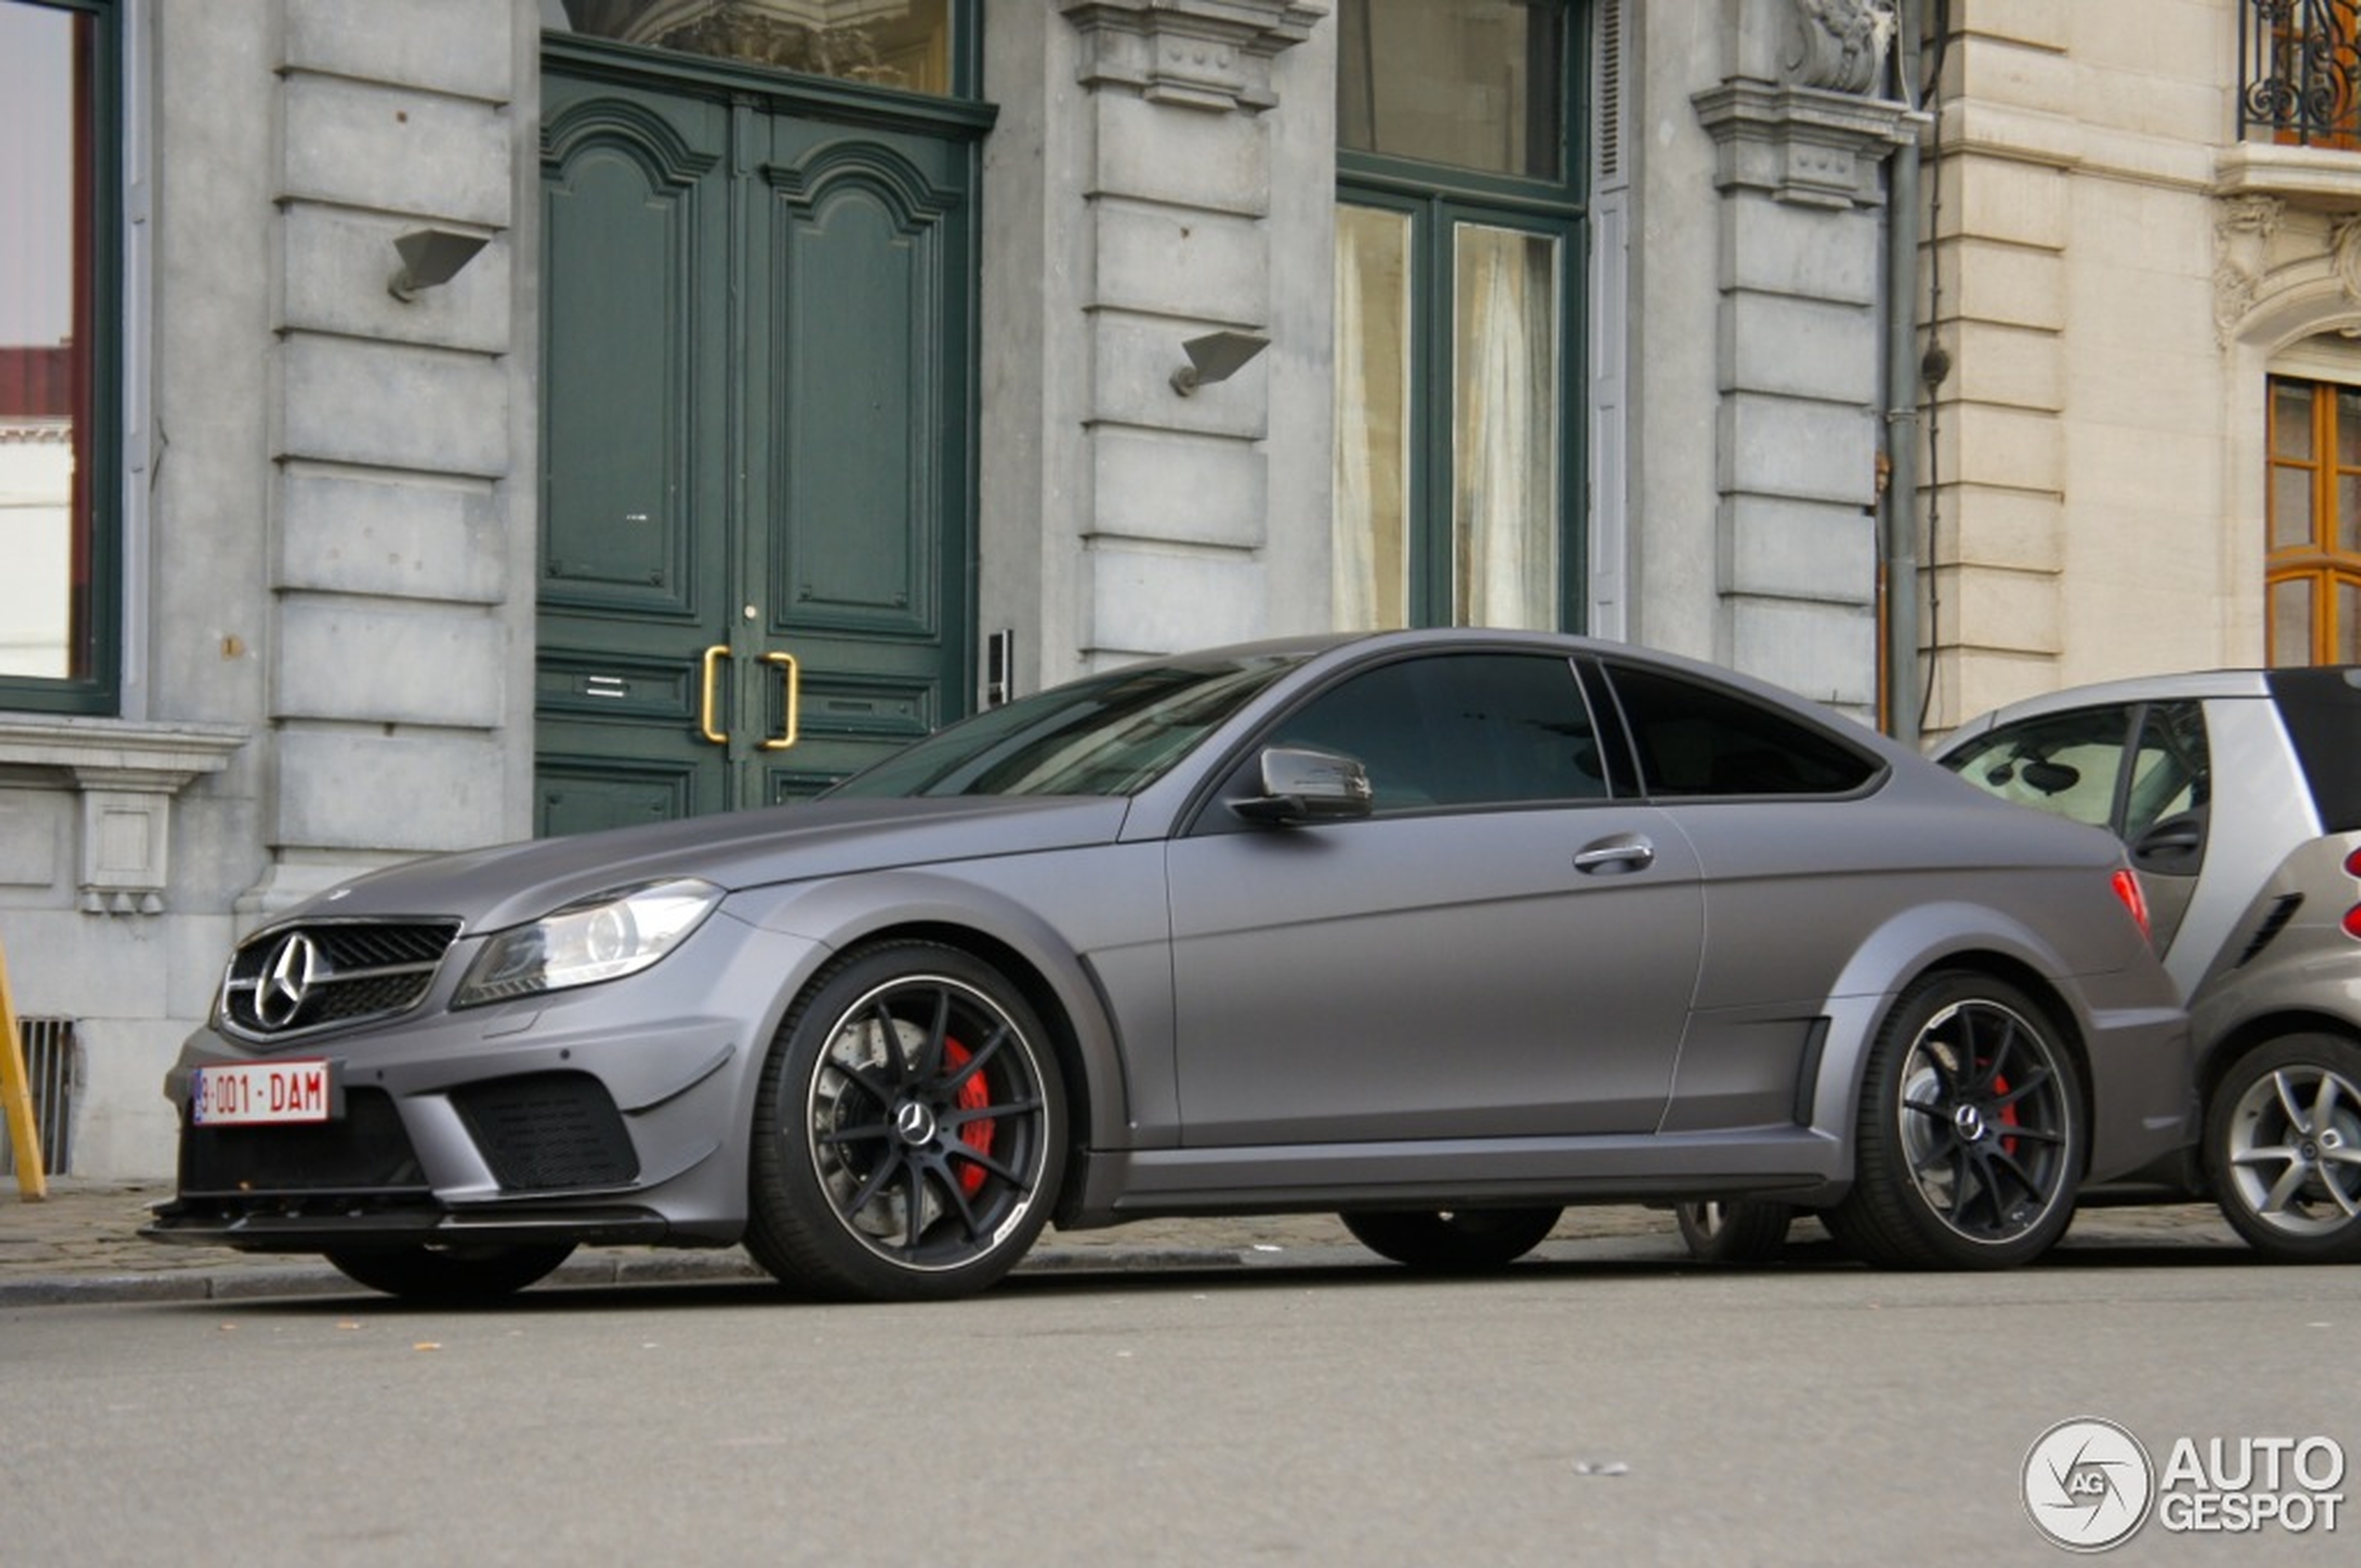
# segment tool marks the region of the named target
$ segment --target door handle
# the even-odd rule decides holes
[[[1638,836],[1623,836],[1598,841],[1576,852],[1572,863],[1576,870],[1589,875],[1616,874],[1643,870],[1652,864],[1656,855],[1652,841]]]
[[[716,697],[717,671],[721,661],[731,655],[728,644],[715,644],[704,650],[701,660],[701,703],[698,731],[704,739],[715,744],[727,745],[728,734],[718,728],[716,720]]]
[[[784,750],[796,745],[799,733],[799,664],[794,655],[780,651],[762,654],[764,662],[779,666],[784,670],[785,717],[783,733],[761,742],[761,750]]]

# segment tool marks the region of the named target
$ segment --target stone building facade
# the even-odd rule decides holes
[[[353,872],[426,851],[794,797],[893,742],[995,699],[1148,652],[1332,626],[1470,619],[1561,626],[1719,659],[1909,732],[2068,679],[2264,657],[2269,379],[2347,380],[2361,152],[2280,142],[2239,119],[2243,4],[2222,0],[0,0],[0,57],[79,86],[61,140],[14,139],[71,175],[78,217],[21,178],[0,198],[75,239],[0,255],[27,294],[64,257],[75,307],[19,327],[0,356],[77,344],[75,481],[0,518],[80,507],[67,665],[0,667],[0,932],[19,1011],[70,1024],[73,1172],[155,1176],[172,1158],[160,1079],[238,934]],[[47,408],[0,363],[0,482],[16,483]],[[14,581],[0,595],[13,623],[49,600]]]

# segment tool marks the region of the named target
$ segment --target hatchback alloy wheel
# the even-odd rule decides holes
[[[2334,1035],[2293,1035],[2254,1053],[2234,1066],[2215,1093],[2206,1142],[2224,1216],[2252,1245],[2268,1256],[2287,1260],[2336,1261],[2361,1258],[2361,1050]]]

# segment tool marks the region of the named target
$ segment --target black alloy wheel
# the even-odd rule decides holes
[[[1902,997],[1878,1036],[1863,1080],[1853,1189],[1824,1219],[1840,1244],[1866,1260],[1901,1268],[2000,1268],[2026,1263],[2050,1249],[2069,1224],[2086,1158],[2078,1078],[2058,1027],[2032,999],[2013,985],[1978,973],[1950,972],[1932,975]]]
[[[938,1299],[965,1295],[993,1285],[1021,1259],[1048,1220],[1057,1194],[1064,1137],[1062,1088],[1045,1029],[1020,992],[988,966],[951,947],[912,942],[862,951],[830,968],[787,1015],[765,1067],[756,1103],[747,1249],[788,1287],[828,1299]]]

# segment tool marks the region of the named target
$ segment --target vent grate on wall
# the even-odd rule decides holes
[[[72,1019],[23,1017],[18,1021],[35,1126],[39,1132],[44,1173],[50,1175],[71,1174],[73,1113],[79,1063]],[[5,1118],[0,1116],[0,1173],[14,1172],[17,1153]]]

